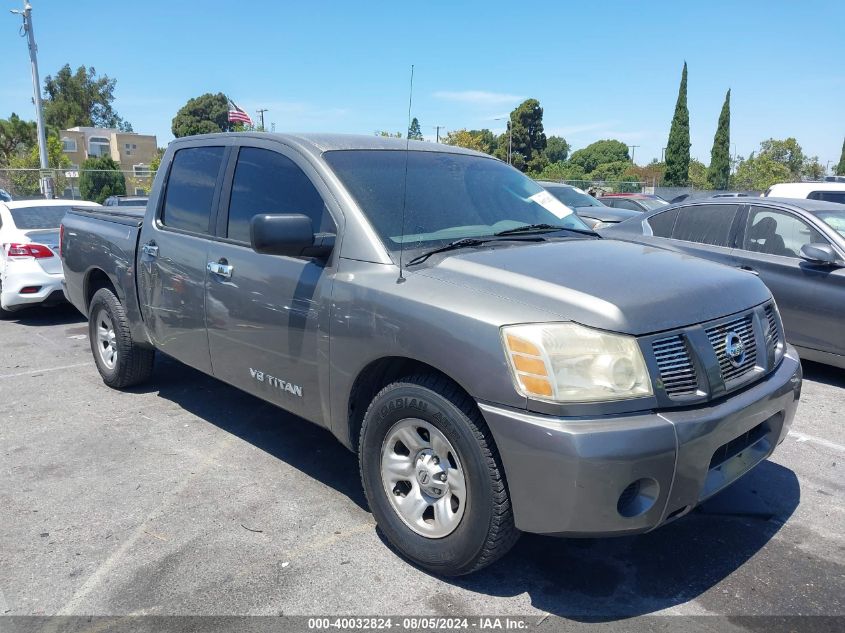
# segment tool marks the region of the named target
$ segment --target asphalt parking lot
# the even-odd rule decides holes
[[[527,535],[503,561],[470,577],[443,581],[400,560],[382,541],[362,496],[355,458],[326,432],[204,375],[159,356],[152,382],[125,394],[104,387],[91,360],[84,319],[70,307],[21,313],[20,319],[0,322],[0,615],[239,614],[515,614],[537,616],[537,622],[612,620],[654,614],[721,615],[845,615],[845,372],[807,363],[802,401],[791,434],[770,459],[696,512],[651,534],[608,540],[563,540]]]

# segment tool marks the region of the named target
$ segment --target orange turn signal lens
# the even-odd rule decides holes
[[[521,384],[526,392],[532,395],[551,397],[553,393],[551,383],[545,378],[520,374],[518,377]]]
[[[541,353],[537,346],[526,340],[509,333],[506,337],[508,347],[511,352],[517,352],[534,356],[540,357]]]
[[[514,366],[518,371],[541,376],[546,376],[547,372],[545,364],[542,359],[514,354],[512,356]]]

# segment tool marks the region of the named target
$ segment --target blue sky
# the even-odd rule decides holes
[[[489,127],[501,132],[504,122],[497,121],[527,96],[541,100],[547,134],[562,134],[575,149],[605,137],[635,145],[638,164],[659,156],[668,136],[683,60],[688,61],[692,155],[707,162],[725,90],[732,88],[732,140],[739,155],[748,155],[764,138],[793,136],[823,163],[838,160],[845,132],[845,1],[605,2],[600,3],[536,2],[301,2],[150,0],[144,2],[32,0],[42,78],[65,63],[90,65],[118,80],[114,108],[140,132],[157,134],[161,146],[171,139],[170,119],[187,99],[205,92],[225,91],[254,117],[257,107],[269,108],[265,121],[275,123],[277,131],[330,131],[371,134],[376,129],[404,130],[406,126],[409,68],[415,64],[414,111],[427,138],[433,139],[435,124],[450,129]],[[15,37],[21,18],[4,12],[0,16],[0,57],[3,69],[0,91],[0,118],[13,111],[32,119],[31,84],[25,39]],[[0,0],[4,8],[20,8],[19,0]]]

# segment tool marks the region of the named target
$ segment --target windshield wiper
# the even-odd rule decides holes
[[[591,236],[600,237],[598,233],[590,230],[573,228],[545,223],[525,225],[501,231],[494,234],[496,236],[503,236],[524,233],[559,231],[563,230]]]
[[[470,247],[478,246],[493,242],[501,242],[506,240],[498,239],[463,238],[449,243],[441,247],[423,253],[413,258],[406,263],[408,266],[424,262],[431,256],[438,253]],[[543,238],[513,238],[517,241],[543,241]]]

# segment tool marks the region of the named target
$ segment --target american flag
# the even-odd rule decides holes
[[[245,111],[239,107],[229,98],[228,122],[237,122],[244,123],[251,126],[253,123],[251,119]]]

